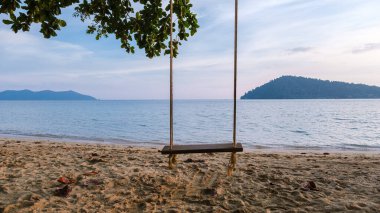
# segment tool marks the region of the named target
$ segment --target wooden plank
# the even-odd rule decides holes
[[[162,154],[177,154],[198,153],[203,153],[224,152],[243,152],[243,147],[241,143],[237,143],[235,148],[232,143],[227,143],[229,144],[202,144],[182,145],[174,145],[172,149],[170,149],[170,146],[165,146],[161,151]]]

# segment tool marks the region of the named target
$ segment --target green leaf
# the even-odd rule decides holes
[[[61,27],[65,27],[67,25],[65,21],[64,20],[60,20],[59,23],[59,24]]]
[[[14,22],[10,20],[3,20],[3,23],[7,25],[13,24]]]

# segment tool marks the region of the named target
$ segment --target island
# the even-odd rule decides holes
[[[29,90],[5,90],[7,91],[0,92],[0,100],[77,100],[96,100],[95,98],[87,95],[84,95],[74,91],[49,91],[51,90],[37,91],[36,92]]]
[[[296,76],[282,76],[282,77],[275,79],[244,94],[240,99],[375,99],[380,98],[380,87],[361,84],[357,84],[334,81],[322,80]]]

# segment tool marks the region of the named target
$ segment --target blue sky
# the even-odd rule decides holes
[[[282,75],[297,75],[332,80],[380,85],[380,1],[370,0],[240,0],[239,35],[238,95],[242,95],[247,91]],[[167,99],[169,94],[169,58],[165,56],[153,59],[146,59],[143,51],[139,49],[135,55],[127,54],[121,49],[118,41],[111,37],[96,42],[93,35],[85,34],[86,25],[72,17],[73,9],[66,9],[64,15],[68,20],[68,26],[60,31],[58,37],[48,40],[43,38],[35,26],[31,32],[14,34],[6,25],[0,23],[0,90],[14,89],[51,90],[73,90],[94,96],[100,99]],[[174,87],[175,91],[174,96],[179,99],[206,99],[210,98],[225,99],[233,97],[233,2],[216,0],[199,1],[193,0],[194,10],[198,15],[200,26],[199,32],[181,47],[179,56],[175,61]]]

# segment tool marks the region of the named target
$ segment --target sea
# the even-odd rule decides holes
[[[241,142],[248,149],[299,149],[380,151],[380,100],[356,100],[238,100],[237,105],[237,142]],[[7,138],[31,138],[58,141],[71,141],[97,143],[118,144],[159,147],[169,143],[169,100],[129,100],[127,101],[0,101],[0,137]],[[186,144],[225,143],[232,142],[233,112],[233,100],[175,100],[174,105],[174,144]]]

